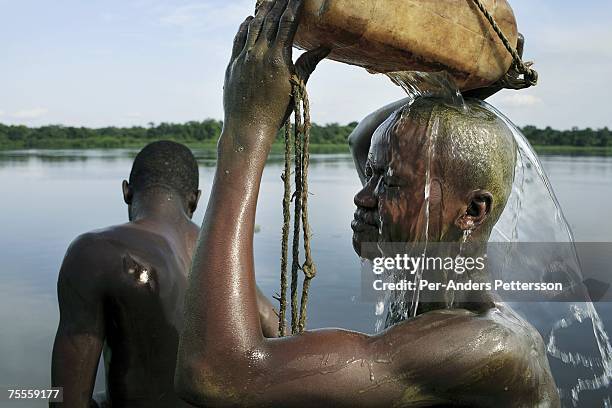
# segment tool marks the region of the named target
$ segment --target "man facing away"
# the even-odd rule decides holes
[[[173,384],[179,333],[183,325],[183,302],[188,273],[199,230],[191,220],[200,198],[198,167],[194,156],[186,146],[169,141],[149,143],[135,158],[129,180],[123,182],[123,195],[128,208],[130,222],[81,235],[69,246],[58,277],[58,293],[60,320],[53,349],[52,366],[52,385],[63,388],[63,407],[88,407],[95,404],[92,397],[99,357],[103,348],[106,373],[106,404],[115,407],[170,407],[189,406],[174,395]],[[264,336],[276,336],[278,321],[271,305],[258,290],[258,307]]]
[[[245,407],[421,407],[425,406],[482,407],[559,407],[559,399],[539,334],[527,323],[487,293],[467,294],[452,308],[423,309],[419,315],[372,336],[340,329],[313,330],[280,339],[264,339],[258,316],[253,312],[257,301],[254,267],[253,238],[256,208],[263,169],[273,141],[291,103],[291,76],[307,65],[310,73],[322,55],[306,54],[294,65],[291,60],[293,40],[303,0],[268,0],[262,2],[257,15],[246,20],[237,33],[224,87],[225,121],[218,149],[217,171],[194,260],[186,301],[186,322],[179,348],[176,376],[177,391],[187,400],[200,406]],[[501,120],[472,102],[470,115],[434,99],[422,99],[392,116],[372,135],[365,163],[358,159],[365,186],[355,197],[354,243],[358,253],[364,243],[410,243],[423,241],[424,225],[430,225],[426,237],[436,242],[458,242],[468,230],[473,243],[485,243],[506,203],[512,181],[515,158],[510,130]],[[423,198],[428,145],[427,129],[439,118],[435,158],[431,164],[431,193],[427,204]],[[231,310],[227,321],[215,320],[216,314]],[[461,123],[461,133],[453,132],[456,123]]]

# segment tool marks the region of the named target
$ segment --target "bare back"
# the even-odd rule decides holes
[[[91,348],[97,349],[103,344],[108,399],[113,406],[148,407],[189,406],[176,397],[173,390],[173,383],[179,334],[183,324],[183,302],[189,268],[198,230],[194,223],[180,233],[170,233],[146,224],[135,222],[82,235],[74,242],[66,255],[58,283],[61,317],[60,326],[54,349],[54,383],[63,384],[60,365],[75,366],[65,361],[63,338],[76,342],[76,347],[85,349],[83,356],[91,355]],[[84,368],[81,372],[92,372]]]
[[[104,357],[107,371],[107,382],[108,394],[111,400],[124,401],[133,407],[135,401],[166,401],[165,406],[172,400],[175,406],[182,404],[174,395],[173,384],[178,338],[183,322],[183,302],[191,256],[197,235],[197,227],[190,233],[178,239],[161,235],[132,225],[110,229],[102,234],[115,247],[122,266],[114,271],[109,271],[109,279],[113,285],[106,307],[111,318],[107,323]]]

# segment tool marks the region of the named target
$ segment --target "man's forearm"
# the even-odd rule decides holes
[[[240,133],[224,132],[219,142],[219,157],[209,203],[202,227],[201,236],[193,263],[186,303],[186,328],[183,338],[183,345],[195,351],[205,350],[214,354],[217,348],[241,350],[249,349],[261,339],[261,327],[259,319],[253,263],[253,240],[256,206],[262,173],[270,146],[247,143]]]
[[[297,74],[301,82],[306,80],[325,53],[312,54],[306,53],[294,66],[292,55],[293,44],[304,2],[300,0],[266,0],[261,3],[255,17],[247,17],[238,30],[227,69],[224,84],[224,109],[226,119],[218,147],[218,163],[214,182],[190,276],[185,309],[186,320],[179,347],[175,386],[181,396],[191,402],[206,406],[236,406],[244,400],[245,390],[260,373],[261,366],[266,360],[268,342],[263,337],[258,312],[253,260],[253,238],[256,206],[262,174],[270,148],[292,102],[292,81]]]

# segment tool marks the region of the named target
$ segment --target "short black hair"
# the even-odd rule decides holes
[[[129,178],[129,182],[134,191],[143,192],[153,187],[163,187],[168,188],[179,194],[186,199],[189,194],[198,190],[199,180],[199,175],[197,161],[189,148],[179,143],[168,141],[157,141],[147,145],[139,152],[134,160]]]

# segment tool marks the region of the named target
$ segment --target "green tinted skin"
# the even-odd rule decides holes
[[[302,6],[299,0],[263,1],[254,19],[248,18],[238,32],[225,83],[225,127],[219,143],[217,170],[193,265],[186,302],[185,328],[181,334],[175,383],[179,395],[197,406],[248,407],[304,407],[323,406],[346,407],[472,406],[510,407],[559,406],[555,388],[544,356],[542,340],[512,312],[494,308],[478,313],[462,309],[429,312],[374,336],[338,329],[317,330],[279,339],[264,339],[257,316],[253,244],[256,207],[263,169],[272,143],[290,104],[290,75],[298,69],[291,62],[291,46]]]
[[[368,157],[364,165],[364,188],[354,197],[357,208],[352,226],[354,231],[353,240],[354,249],[360,256],[371,259],[385,253],[396,251],[397,247],[386,243],[451,242],[469,242],[463,248],[461,256],[484,257],[490,232],[504,208],[511,190],[514,172],[516,147],[511,132],[503,121],[483,109],[474,102],[470,102],[464,107],[449,106],[439,99],[419,98],[411,106],[398,109],[376,129],[372,137]],[[455,292],[453,306],[478,311],[491,307],[494,301],[488,292]],[[446,306],[446,290],[436,292],[428,291],[420,297],[426,296],[427,301],[419,304],[419,313]],[[489,281],[486,271],[473,270],[460,277],[478,282]],[[445,272],[428,270],[427,281],[447,283],[449,277]],[[454,246],[445,256],[457,257],[460,246]],[[430,179],[429,201],[425,201],[426,183]],[[410,302],[411,292],[402,298]],[[378,247],[366,243],[378,243]]]
[[[355,219],[363,219],[376,228],[359,228],[354,237],[354,246],[358,253],[363,242],[412,242],[425,240],[425,202],[424,195],[427,169],[429,165],[431,183],[429,204],[430,210],[428,241],[456,242],[462,239],[465,230],[469,230],[473,241],[487,242],[490,231],[506,205],[513,181],[516,156],[516,148],[512,134],[503,121],[481,107],[474,101],[467,101],[465,110],[447,105],[436,99],[420,98],[409,108],[398,105],[406,101],[401,101],[384,110],[384,114],[395,108],[394,112],[383,121],[383,114],[374,114],[364,120],[351,136],[353,156],[365,188],[354,198],[358,208]],[[482,214],[465,216],[470,204],[480,204],[470,200],[489,193],[489,201]],[[367,155],[363,153],[366,142],[368,149]]]

